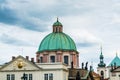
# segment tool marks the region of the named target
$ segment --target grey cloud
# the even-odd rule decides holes
[[[16,22],[18,19],[16,13],[10,9],[5,7],[6,8],[2,9],[0,7],[0,22],[2,22],[8,24],[16,24]]]
[[[15,38],[10,36],[6,34],[2,34],[0,37],[0,42],[7,44],[18,46],[33,46],[33,45],[25,41],[20,40],[16,39]]]
[[[96,43],[88,42],[79,42],[78,44],[77,42],[77,47],[90,47],[98,45],[98,43],[94,42]]]
[[[30,6],[28,7],[33,9],[29,10],[26,9],[29,9],[24,6],[27,6],[26,5],[22,5],[21,8],[23,8],[23,9],[19,9],[19,8],[15,6],[15,10],[14,8],[8,8],[11,7],[6,5],[10,4],[3,1],[4,2],[0,3],[1,4],[5,3],[3,4],[5,5],[1,7],[0,12],[0,22],[13,25],[19,25],[17,26],[22,27],[26,29],[37,31],[45,31],[49,28],[46,27],[48,22],[50,21],[52,17],[61,16],[67,16],[71,15],[75,14],[73,15],[77,15],[81,14],[80,15],[90,12],[91,8],[90,10],[89,6],[85,7],[84,4],[84,2],[81,2],[81,3],[78,1],[77,0],[74,2],[73,3],[66,1],[62,0],[61,3],[56,2],[56,4],[53,4],[53,6],[41,9],[43,7],[39,6],[36,6],[36,8],[32,6]],[[27,5],[29,5],[31,4],[26,0],[17,0],[19,1],[15,1],[17,5],[21,6],[20,5],[22,4],[17,4],[20,3],[27,3]],[[34,20],[30,19],[32,18],[35,18],[42,21],[43,22],[38,22],[38,23]],[[80,5],[82,7],[76,8],[75,6],[78,5],[79,7],[79,5],[80,4]],[[79,4],[78,4],[75,4],[75,2],[79,2],[79,3]],[[8,1],[10,2],[10,0],[5,0]],[[24,7],[26,8],[24,10]],[[47,6],[46,4],[45,6]],[[71,6],[72,4],[73,6]]]

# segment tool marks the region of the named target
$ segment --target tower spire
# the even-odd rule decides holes
[[[100,47],[101,53],[102,55],[102,43]]]
[[[102,45],[100,48],[101,52],[100,57],[100,63],[97,65],[100,67],[105,67],[106,65],[104,62],[104,57],[102,53]]]

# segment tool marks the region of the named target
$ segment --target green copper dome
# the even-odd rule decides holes
[[[59,50],[72,51],[77,51],[76,48],[76,46],[74,42],[69,36],[62,32],[58,33],[51,33],[44,38],[41,43],[38,50],[39,52],[46,51],[54,51]]]

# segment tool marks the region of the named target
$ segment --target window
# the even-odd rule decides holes
[[[68,62],[68,56],[64,56],[64,63],[67,64],[68,64],[69,60]]]
[[[51,73],[47,74],[44,74],[44,80],[53,80],[53,74]]]
[[[43,63],[43,57],[40,57],[40,63]]]
[[[48,80],[48,74],[44,74],[44,80]]]
[[[32,80],[32,74],[29,74],[29,80]]]
[[[13,74],[11,74],[11,80],[15,80],[15,75]]]
[[[15,80],[15,75],[13,74],[7,74],[7,80]]]
[[[10,74],[7,74],[7,80],[10,80]]]
[[[29,74],[23,73],[23,77],[22,75],[21,79],[28,80],[33,80],[33,78],[32,74]]]
[[[50,58],[51,62],[55,62],[55,56],[50,56]]]
[[[53,74],[51,72],[49,75],[49,80],[53,80]]]
[[[28,74],[25,74],[25,78],[27,79],[24,80],[28,80]]]
[[[101,76],[103,80],[104,78],[104,73],[105,72],[101,71]]]

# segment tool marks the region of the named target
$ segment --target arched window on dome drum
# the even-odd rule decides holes
[[[50,60],[51,62],[55,62],[55,56],[50,56]]]
[[[40,63],[43,63],[43,57],[41,55],[40,59]]]
[[[69,63],[69,59],[68,61],[69,57],[68,56],[64,56],[64,63],[67,64]]]

